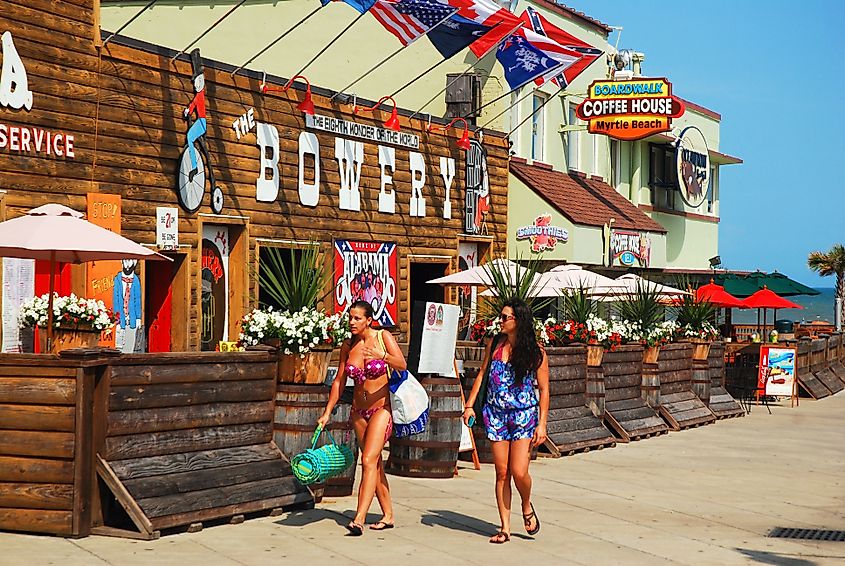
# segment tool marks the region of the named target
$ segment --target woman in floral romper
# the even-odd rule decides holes
[[[500,530],[489,539],[491,543],[501,544],[510,541],[510,517],[512,493],[511,478],[521,497],[521,506],[525,529],[530,536],[540,531],[540,523],[530,499],[532,480],[528,472],[531,448],[546,441],[546,427],[549,405],[549,369],[545,351],[538,343],[534,330],[533,315],[529,307],[521,300],[512,299],[502,308],[500,316],[501,333],[493,339],[487,350],[480,370],[465,405],[464,418],[466,423],[475,415],[473,405],[481,387],[481,377],[490,365],[485,404],[482,415],[487,435],[491,442],[496,474],[495,492],[501,523]]]

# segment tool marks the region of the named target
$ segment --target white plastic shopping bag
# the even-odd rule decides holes
[[[390,397],[393,421],[393,435],[399,438],[410,436],[424,432],[429,418],[429,399],[426,390],[412,374],[406,370],[400,371],[392,370],[389,381]]]

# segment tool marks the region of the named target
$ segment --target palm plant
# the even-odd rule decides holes
[[[836,279],[835,296],[838,301],[840,310],[843,306],[843,299],[845,299],[845,247],[841,244],[836,244],[826,253],[819,251],[811,252],[808,256],[808,267],[813,271],[824,277],[835,275]],[[838,320],[842,321],[842,313],[841,310],[838,314]]]
[[[321,260],[319,247],[315,242],[300,250],[266,247],[266,261],[259,264],[258,277],[262,289],[272,300],[276,307],[292,312],[297,312],[305,308],[314,308],[331,290],[327,290],[330,274],[329,270]]]
[[[562,295],[562,305],[561,314],[564,320],[571,320],[583,324],[587,324],[588,319],[597,315],[598,311],[598,302],[593,299],[588,289],[584,287],[578,287],[580,288],[567,291]]]
[[[640,340],[651,347],[667,339],[668,327],[663,329],[663,322],[665,309],[660,300],[660,293],[655,286],[644,283],[638,280],[634,291],[620,296],[616,304],[617,313],[622,320],[633,327],[634,335],[638,335]]]
[[[512,269],[504,258],[487,262],[483,266],[493,294],[483,310],[483,315],[487,317],[494,317],[500,313],[506,302],[514,298],[523,300],[534,312],[545,307],[553,300],[549,298],[539,298],[535,295],[539,292],[537,277],[540,267],[541,256],[535,256],[524,262],[519,255],[516,260],[516,264],[525,263],[517,268]]]

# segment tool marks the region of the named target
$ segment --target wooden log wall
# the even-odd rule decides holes
[[[92,424],[91,405],[97,366],[85,360],[62,358],[56,356],[8,355],[0,356],[0,530],[34,532],[73,537],[88,536],[90,529],[90,505],[91,487],[90,444],[84,441],[90,434]]]
[[[376,142],[364,142],[364,161],[360,173],[361,211],[340,210],[340,173],[335,157],[335,135],[313,130],[320,144],[321,177],[319,202],[316,207],[300,205],[298,186],[298,137],[305,129],[304,116],[294,108],[304,95],[299,89],[261,94],[259,73],[242,72],[233,78],[223,65],[204,60],[208,114],[207,142],[217,183],[224,193],[223,215],[212,215],[208,194],[197,214],[179,210],[179,242],[190,263],[184,307],[173,322],[187,327],[189,348],[198,350],[201,290],[199,252],[203,224],[228,225],[231,230],[229,336],[236,336],[236,323],[255,300],[258,284],[250,274],[257,263],[258,239],[291,242],[319,241],[328,255],[334,238],[398,243],[399,271],[397,285],[401,330],[407,332],[410,313],[410,254],[441,258],[457,269],[457,245],[463,231],[466,154],[456,146],[457,131],[426,134],[424,120],[399,117],[403,131],[418,135],[426,165],[424,194],[427,206],[426,217],[410,217],[411,181],[409,149],[398,145],[392,186],[396,196],[396,214],[378,212],[381,173]],[[177,206],[175,187],[180,154],[185,146],[186,126],[181,113],[194,97],[191,66],[186,56],[171,64],[171,54],[153,46],[129,47],[116,38],[99,51],[95,48],[94,0],[58,3],[47,0],[8,0],[0,14],[0,29],[10,32],[25,66],[34,101],[29,113],[0,108],[0,123],[65,132],[75,137],[75,157],[3,150],[6,202],[10,219],[46,202],[58,202],[85,211],[87,192],[120,194],[122,201],[122,234],[144,244],[156,243],[156,206]],[[490,133],[484,136],[492,207],[486,223],[490,236],[468,238],[485,248],[506,245],[508,146],[504,137]],[[273,202],[256,201],[256,181],[262,171],[255,130],[238,138],[231,124],[253,108],[255,120],[276,126],[280,134],[279,197]],[[353,116],[351,105],[332,101],[314,92],[317,113],[380,127],[389,114],[385,110]],[[450,191],[451,219],[442,218],[447,195],[440,171],[440,157],[455,159],[455,177]]]
[[[820,399],[829,396],[831,392],[816,376],[813,370],[812,349],[812,340],[808,338],[802,338],[798,340],[796,370],[798,383],[802,389],[815,399]]]
[[[549,364],[550,396],[550,407],[547,425],[548,437],[555,449],[552,453],[556,455],[570,455],[576,452],[615,446],[615,439],[612,434],[590,408],[586,397],[587,383],[586,347],[582,346],[568,346],[546,348]]]
[[[837,393],[845,388],[845,384],[839,379],[830,367],[830,362],[828,358],[828,336],[822,336],[812,341],[811,350],[811,370],[819,381],[833,394]]]
[[[661,404],[658,410],[673,430],[679,430],[709,424],[715,421],[715,417],[702,400],[692,390],[693,367],[692,352],[693,347],[692,343],[671,343],[661,347],[658,359],[658,369],[660,378],[661,396]]]
[[[726,377],[725,372],[726,368],[725,361],[725,342],[712,342],[707,362],[711,380],[710,400],[709,408],[718,419],[738,417],[746,415],[741,405],[729,394],[725,387]]]
[[[311,501],[314,497],[293,478],[289,464],[272,441],[276,375],[275,358],[266,352],[210,353],[201,354],[125,355],[112,362],[96,389],[94,443],[98,459],[97,474],[127,511],[132,522],[142,536],[154,537],[163,529]],[[109,516],[107,501],[94,501],[94,527],[113,528],[115,518]]]
[[[641,345],[624,345],[611,352],[605,352],[602,362],[606,398],[605,409],[605,420],[624,443],[668,432],[668,428],[661,418],[641,397],[642,366],[643,349]]]

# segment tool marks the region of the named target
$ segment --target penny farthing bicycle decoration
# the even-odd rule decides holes
[[[223,191],[216,185],[205,136],[207,131],[206,92],[204,74],[199,49],[195,49],[190,53],[193,73],[192,80],[195,93],[191,102],[183,111],[183,117],[187,122],[186,145],[180,156],[177,180],[177,196],[180,206],[188,212],[192,213],[200,209],[207,185],[210,190],[212,211],[216,214],[221,213],[223,208]]]

